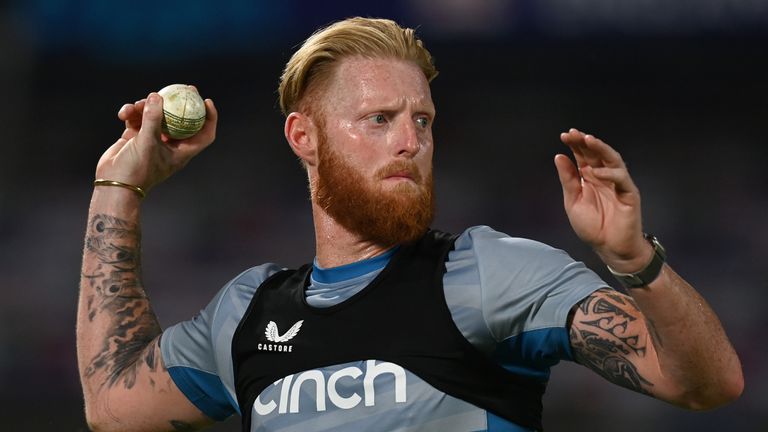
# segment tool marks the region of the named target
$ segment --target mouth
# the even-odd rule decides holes
[[[408,182],[416,184],[421,184],[422,178],[418,168],[413,161],[396,161],[389,164],[377,172],[376,177],[388,183],[400,184],[404,182]]]
[[[397,171],[399,172],[392,173],[386,176],[384,180],[407,180],[414,181],[414,176],[408,171]]]

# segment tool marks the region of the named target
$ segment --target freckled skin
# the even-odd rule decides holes
[[[432,170],[433,143],[431,125],[435,115],[435,110],[428,82],[419,67],[409,62],[390,59],[365,59],[355,57],[342,61],[323,99],[333,102],[325,104],[327,136],[338,152],[347,156],[349,163],[370,179],[375,171],[398,157],[411,157],[404,154],[403,147],[418,146],[412,157],[423,177]],[[385,110],[391,112],[392,117],[385,128],[371,122],[370,116]],[[412,121],[417,115],[425,115],[429,120],[429,126],[422,129]]]

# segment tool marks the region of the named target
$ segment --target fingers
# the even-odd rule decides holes
[[[126,141],[136,138],[136,145],[146,149],[154,143],[164,143],[162,148],[174,154],[174,159],[187,159],[193,156],[211,144],[215,137],[218,118],[218,112],[211,99],[205,99],[206,113],[206,121],[202,129],[192,137],[181,140],[172,139],[162,133],[163,109],[163,100],[158,94],[153,92],[147,98],[139,100],[132,104],[124,104],[118,112],[118,118],[125,122],[125,129],[120,139]]]
[[[626,168],[619,168],[599,167],[591,169],[592,173],[597,179],[611,182],[614,184],[616,192],[620,194],[638,192],[638,190]]]
[[[118,118],[123,121],[127,122],[130,121],[135,124],[137,129],[140,124],[143,109],[147,99],[142,99],[132,104],[124,104],[121,108],[118,113]]]
[[[120,109],[118,112],[118,118],[123,121],[127,121],[127,120],[134,112],[134,104],[124,104]]]
[[[146,99],[142,99],[132,104],[124,104],[118,112],[118,118],[125,122],[125,129],[122,134],[121,138],[128,140],[136,136],[140,130],[143,111],[146,101]]]
[[[586,134],[576,129],[572,128],[567,132],[561,134],[561,141],[572,149],[575,157],[580,168],[586,165],[597,167],[605,166],[610,167],[623,167],[624,163],[619,153],[611,147],[601,140],[591,135]]]
[[[205,99],[205,103],[207,114],[206,112],[207,118],[207,122],[211,123],[215,132],[216,125],[218,120],[218,112],[216,108],[212,99]]]
[[[214,140],[216,132],[218,119],[218,112],[211,98],[204,101],[206,108],[206,121],[202,129],[190,139],[180,140],[174,140],[164,134],[160,134],[161,141],[177,148],[180,144],[190,144],[194,147],[202,146],[206,147]],[[145,107],[146,107],[149,99],[145,98],[138,101],[132,104],[126,104],[122,106],[118,113],[118,118],[125,122],[125,130],[121,138],[129,139],[137,135],[142,126],[143,120],[146,113]],[[150,129],[154,129],[154,125],[150,125]],[[159,111],[162,113],[162,103]]]
[[[588,164],[586,157],[584,153],[585,149],[583,142],[584,134],[575,129],[571,128],[568,132],[561,133],[560,138],[563,143],[569,147],[570,147],[576,160],[578,167],[582,167]]]
[[[215,139],[216,129],[217,129],[218,113],[216,107],[211,99],[205,99],[204,103],[206,108],[206,120],[201,130],[195,135],[200,137],[200,139],[204,141],[206,146],[210,144]]]
[[[617,194],[639,194],[638,189],[634,183],[620,154],[614,149],[601,140],[593,136],[573,128],[566,132],[561,134],[561,140],[572,149],[580,170],[576,174],[588,180],[596,179],[600,181],[612,183]],[[556,164],[561,163],[565,169],[565,161],[558,162],[556,157]],[[561,173],[561,184],[564,178]],[[562,167],[558,165],[558,172]],[[564,155],[562,159],[567,159]],[[564,194],[566,186],[564,185]]]
[[[141,126],[137,136],[138,142],[147,144],[159,141],[160,139],[162,120],[163,118],[162,99],[158,94],[153,92],[148,97],[143,107],[141,118]]]
[[[566,208],[570,207],[571,205],[577,198],[581,192],[581,180],[577,168],[567,156],[562,154],[555,155],[554,161],[563,191],[564,201]]]

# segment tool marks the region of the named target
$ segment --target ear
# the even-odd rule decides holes
[[[298,112],[291,112],[286,119],[284,129],[285,136],[294,153],[306,164],[310,166],[315,166],[317,162],[317,127],[309,116]]]

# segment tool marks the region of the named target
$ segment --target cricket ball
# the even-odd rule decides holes
[[[193,86],[182,84],[172,84],[161,89],[158,93],[163,99],[163,107],[164,117],[162,123],[162,129],[165,134],[173,139],[183,139],[191,137],[199,131],[204,125],[206,118],[206,108],[203,100],[197,91]]]

